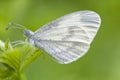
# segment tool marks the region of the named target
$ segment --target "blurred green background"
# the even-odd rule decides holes
[[[101,27],[97,35],[92,44],[90,49],[85,56],[75,62],[71,63],[72,64],[62,65],[57,63],[50,57],[46,54],[44,53],[33,63],[29,66],[25,72],[27,76],[28,80],[120,80],[120,0],[0,0],[0,39],[4,41],[8,39],[12,41],[23,39],[24,39],[23,35],[21,30],[13,29],[6,31],[5,28],[8,24],[10,22],[15,22],[21,24],[25,26],[29,29],[33,31],[37,30],[41,26],[59,17],[72,12],[82,10],[90,10],[95,11],[101,15],[102,21]]]

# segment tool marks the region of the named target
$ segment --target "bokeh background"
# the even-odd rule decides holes
[[[57,63],[50,57],[45,53],[44,53],[29,66],[25,72],[26,75],[28,80],[120,80],[120,0],[0,0],[0,39],[4,41],[8,39],[12,40],[10,41],[20,40],[20,39],[24,40],[24,37],[21,30],[13,29],[6,31],[5,28],[8,24],[10,22],[15,22],[21,24],[25,26],[29,29],[33,31],[37,30],[39,28],[43,25],[59,17],[71,12],[83,10],[91,10],[96,12],[100,14],[102,21],[101,27],[97,35],[92,44],[90,49],[85,56],[75,62],[71,63],[72,64],[62,65]]]

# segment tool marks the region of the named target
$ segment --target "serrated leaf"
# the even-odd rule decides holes
[[[20,53],[19,49],[14,49],[16,50],[10,50],[6,52],[5,51],[5,55],[4,53],[1,59],[1,62],[8,65],[15,70],[15,71],[19,69],[20,65]]]
[[[31,45],[27,44],[28,45],[24,45],[21,49],[21,59],[23,62],[26,58],[27,57],[30,55],[33,49],[33,47]]]
[[[15,71],[11,68],[0,68],[0,79],[5,79],[11,76],[14,72]]]
[[[9,40],[8,39],[5,43],[5,50],[13,49],[11,44]]]
[[[40,56],[41,52],[37,49],[33,51],[32,54],[27,57],[21,67],[21,71],[22,71],[29,65],[38,57]]]
[[[41,54],[39,50],[32,47],[31,45],[27,44],[23,45],[18,47],[18,45],[16,48],[12,48],[12,47],[9,41],[8,40],[5,44],[5,49],[2,53],[1,51],[2,54],[0,54],[0,63],[4,65],[4,66],[2,69],[0,65],[0,80],[7,80],[8,77],[9,79],[10,80],[24,80],[26,79],[22,77],[24,76],[21,76],[22,73],[24,69],[30,65],[38,56],[39,58],[40,53]]]

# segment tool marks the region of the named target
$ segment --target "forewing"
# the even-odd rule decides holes
[[[37,43],[35,45],[39,47],[41,47],[46,51],[58,61],[61,63],[69,63],[76,60],[82,56],[84,54],[85,54],[88,49],[98,30],[101,22],[100,18],[98,14],[92,11],[80,11],[78,12],[72,13],[64,16],[50,23],[49,23],[36,31],[33,36]],[[64,57],[64,55],[66,55],[70,57],[68,60],[64,60],[68,57]],[[71,55],[77,55],[75,54],[80,54],[75,57]],[[72,51],[72,50],[76,50],[77,51]],[[77,48],[75,47],[76,45],[77,47]],[[40,43],[42,44],[37,44]]]

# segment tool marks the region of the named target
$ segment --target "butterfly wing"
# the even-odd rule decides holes
[[[89,47],[97,32],[99,28],[101,21],[100,16],[96,13],[92,11],[78,11],[80,12],[76,12],[69,14],[68,14],[49,23],[36,31],[33,36],[34,36],[35,43],[34,43],[37,47],[42,48],[50,55],[58,61],[59,63],[66,64],[76,60],[81,57],[88,51]]]

